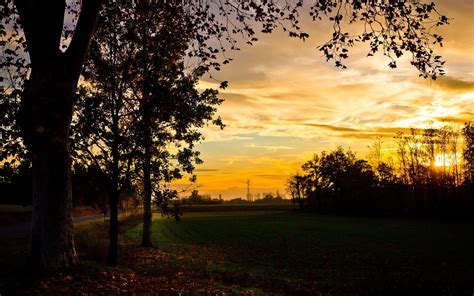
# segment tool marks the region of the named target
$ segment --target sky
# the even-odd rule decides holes
[[[332,62],[327,62],[317,47],[329,39],[332,30],[329,23],[302,21],[304,30],[311,35],[305,42],[289,37],[287,33],[278,30],[271,34],[260,34],[258,42],[252,46],[242,46],[240,51],[228,54],[234,61],[212,74],[216,79],[229,81],[229,87],[220,91],[220,97],[226,101],[217,109],[226,126],[224,130],[210,127],[204,129],[205,140],[197,146],[204,163],[196,168],[197,182],[192,186],[186,177],[172,184],[176,189],[197,188],[201,194],[208,194],[215,198],[221,196],[225,199],[246,197],[248,179],[252,194],[272,192],[286,194],[286,180],[290,175],[299,171],[302,164],[316,153],[342,146],[356,152],[359,157],[365,157],[371,144],[380,137],[387,147],[397,131],[407,131],[411,128],[439,127],[445,124],[461,124],[466,121],[474,121],[474,6],[471,1],[457,0],[436,0],[438,10],[450,18],[450,25],[442,27],[438,31],[444,38],[444,48],[435,47],[436,52],[447,61],[445,65],[446,75],[435,81],[418,77],[418,73],[406,57],[399,60],[397,69],[390,69],[387,65],[389,60],[381,55],[367,58],[368,46],[357,46],[351,49],[346,70],[337,69]],[[212,87],[217,88],[219,84],[215,79],[204,78],[200,82],[200,88]]]
[[[346,70],[336,69],[331,62],[327,63],[316,47],[329,38],[331,30],[326,23],[304,23],[311,37],[305,42],[287,37],[287,33],[279,31],[269,35],[259,35],[259,41],[253,46],[243,46],[242,50],[231,55],[234,61],[223,67],[221,71],[213,74],[216,79],[229,81],[229,87],[219,95],[226,100],[218,109],[218,113],[223,119],[226,126],[225,130],[209,127],[204,130],[205,140],[198,146],[204,163],[196,168],[197,182],[193,187],[198,189],[200,193],[228,199],[246,196],[248,179],[252,194],[277,191],[286,194],[285,182],[289,175],[298,171],[302,164],[314,154],[341,146],[352,149],[361,157],[365,157],[369,146],[378,136],[388,145],[397,131],[405,131],[412,127],[438,127],[444,124],[459,124],[468,120],[474,120],[474,14],[472,2],[459,0],[441,0],[436,2],[440,11],[451,19],[449,26],[441,28],[439,32],[445,38],[443,48],[435,47],[436,51],[447,61],[445,65],[446,75],[435,81],[418,77],[418,72],[403,57],[398,63],[398,69],[389,69],[387,58],[382,56],[366,57],[367,47],[356,47],[351,51]],[[213,79],[203,79],[199,85],[204,88],[218,85]],[[181,189],[189,184],[186,178],[174,184]]]

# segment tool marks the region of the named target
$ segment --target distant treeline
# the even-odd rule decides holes
[[[209,195],[203,195],[199,194],[198,190],[193,190],[189,197],[185,197],[180,199],[180,205],[198,205],[233,204],[273,204],[288,203],[288,200],[283,198],[278,192],[275,196],[272,192],[267,193],[263,193],[263,197],[253,199],[250,201],[246,199],[240,198],[234,198],[229,200],[225,200],[221,198],[213,198]]]
[[[358,158],[353,152],[340,147],[335,150],[314,155],[312,159],[303,164],[301,173],[294,174],[287,180],[287,187],[295,207],[323,212],[332,212],[362,215],[401,216],[428,216],[439,217],[472,216],[474,209],[474,125],[467,122],[461,130],[450,126],[434,129],[411,129],[410,134],[398,133],[395,139],[395,148],[383,149],[380,138],[370,148],[370,153],[367,160]]]

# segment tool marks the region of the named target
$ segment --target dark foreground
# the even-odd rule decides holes
[[[203,294],[236,295],[399,295],[472,295],[474,291],[474,224],[466,222],[439,222],[423,220],[379,219],[350,218],[270,211],[238,211],[216,212],[189,212],[180,223],[164,219],[157,215],[153,225],[155,248],[149,249],[138,247],[140,239],[140,218],[128,218],[122,225],[121,264],[116,268],[105,267],[107,229],[103,222],[89,222],[76,228],[77,247],[83,263],[75,269],[42,276],[30,275],[23,267],[27,240],[0,241],[1,255],[0,294],[120,294],[199,295]]]

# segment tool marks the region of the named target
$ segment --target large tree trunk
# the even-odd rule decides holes
[[[75,31],[66,52],[59,51],[63,27],[66,1],[13,0],[18,11],[26,41],[31,63],[31,73],[23,94],[19,119],[25,144],[29,150],[32,162],[34,183],[32,225],[29,254],[31,262],[41,268],[49,270],[74,265],[77,261],[73,236],[70,157],[69,152],[69,129],[72,117],[73,99],[83,60],[92,37],[102,0],[81,0],[81,9]]]
[[[142,242],[142,246],[147,247],[152,247],[151,233],[152,235],[152,207],[151,200],[152,196],[151,177],[151,143],[152,145],[151,136],[150,125],[146,124],[145,128],[144,143],[145,153],[143,169],[144,169],[144,204],[143,225]]]
[[[76,82],[72,79],[68,79],[61,62],[51,62],[49,66],[39,70],[33,69],[25,90],[22,102],[21,121],[24,139],[31,156],[33,172],[33,198],[32,227],[30,241],[29,255],[31,263],[37,267],[49,270],[74,265],[77,260],[73,235],[71,182],[71,175],[69,151],[69,129],[72,113],[73,100],[72,100]]]

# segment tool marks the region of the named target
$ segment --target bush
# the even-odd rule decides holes
[[[76,230],[75,236],[76,250],[80,258],[83,259],[90,260],[102,263],[106,261],[108,253],[108,221],[95,221],[93,222],[89,222],[80,226]]]

